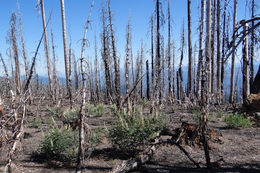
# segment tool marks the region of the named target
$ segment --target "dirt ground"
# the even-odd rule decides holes
[[[256,126],[248,128],[229,128],[222,118],[217,115],[217,110],[213,110],[211,119],[209,123],[209,127],[219,130],[222,134],[222,144],[218,143],[212,143],[210,146],[210,151],[211,161],[215,170],[209,172],[260,172],[260,128]],[[181,145],[202,168],[198,169],[176,145],[165,144],[159,146],[150,162],[149,162],[133,172],[137,173],[141,172],[148,173],[158,173],[181,172],[207,172],[206,167],[204,153],[203,149],[197,146],[193,147],[185,145]],[[43,133],[47,133],[49,129],[49,124],[43,123],[38,129],[30,127],[27,122],[24,131],[25,131],[24,138],[16,154],[17,157],[14,160],[15,173],[67,173],[74,172],[75,170],[74,166],[66,166],[57,164],[36,162],[32,157],[32,153],[36,151],[43,137]],[[85,167],[84,172],[102,173],[109,172],[113,166],[122,161],[122,159],[117,151],[114,150],[108,140],[105,138],[96,148],[91,157],[85,161]],[[163,109],[166,114],[170,116],[170,121],[169,126],[174,129],[180,127],[182,122],[194,123],[191,110],[183,110],[181,106],[176,106]],[[109,126],[114,120],[110,113],[105,113],[102,117],[89,117],[88,122],[91,127],[100,127],[104,125],[104,123]],[[3,172],[6,164],[6,152],[1,151],[0,162],[0,172]],[[44,118],[47,106],[42,106],[39,117]],[[30,113],[27,117],[28,122],[34,115],[35,109],[32,105]],[[225,112],[223,109],[219,109]]]

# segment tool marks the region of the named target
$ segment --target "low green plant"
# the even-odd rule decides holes
[[[65,161],[74,160],[76,157],[78,146],[78,140],[77,133],[71,130],[73,129],[70,128],[54,128],[49,131],[49,132],[44,138],[40,145],[40,155],[46,159],[52,159],[56,160]]]
[[[141,114],[133,113],[135,114],[133,114],[129,116],[125,114],[117,114],[117,119],[115,123],[111,129],[109,131],[109,138],[113,144],[114,145],[120,149],[124,154],[130,155],[134,155],[138,153],[138,151],[148,144],[149,144],[151,139],[152,139],[156,136],[157,132],[161,131],[166,125],[167,120],[166,116],[161,114],[156,117],[145,117]]]
[[[88,107],[88,111],[91,115],[98,116],[103,116],[105,110],[105,106],[102,104],[100,104],[96,106],[92,104],[89,104]]]
[[[203,117],[201,110],[201,108],[199,107],[194,107],[192,111],[193,114],[192,115],[193,119],[196,123],[200,123],[202,121]],[[209,120],[209,121],[213,119],[213,114],[207,114],[207,120]]]
[[[42,126],[42,122],[43,123],[41,119],[39,119],[33,118],[35,119],[30,120],[29,125],[34,128],[38,128],[41,124]]]
[[[231,114],[225,115],[225,118],[224,119],[227,124],[232,127],[251,127],[251,123],[249,119],[244,117],[244,115],[243,114],[235,113],[236,114]]]
[[[79,118],[80,114],[79,109],[68,109],[64,111],[63,114],[63,122],[64,124],[68,124],[72,122],[77,122]]]
[[[72,162],[76,160],[78,152],[79,139],[78,132],[72,130],[69,126],[67,127],[60,127],[62,128],[55,127],[51,129],[48,133],[43,139],[39,147],[38,152],[43,159],[48,160],[55,160],[67,162]],[[85,138],[85,143],[89,144],[88,145],[85,149],[86,157],[90,156],[90,155],[94,149],[94,148],[101,140],[101,134],[102,132],[100,128],[92,130],[89,136]]]
[[[47,109],[46,116],[50,117],[59,118],[60,116],[60,112],[58,107],[48,107]]]

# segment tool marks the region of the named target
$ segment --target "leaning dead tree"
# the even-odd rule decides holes
[[[82,98],[80,110],[79,125],[79,145],[77,161],[76,173],[81,173],[84,162],[85,152],[85,131],[84,127],[87,127],[86,123],[85,112],[87,108],[86,107],[86,81],[84,63],[85,65],[85,58],[84,56],[86,44],[86,37],[90,21],[90,19],[94,4],[94,0],[93,0],[91,6],[88,18],[84,29],[84,33],[82,41],[81,53],[80,64],[81,62],[81,67],[82,87]],[[89,131],[91,129],[85,129]]]

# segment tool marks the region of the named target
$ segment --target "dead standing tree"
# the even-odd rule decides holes
[[[198,63],[197,76],[197,96],[199,100],[201,96],[201,84],[202,72],[203,56],[203,49],[204,35],[204,31],[205,15],[205,0],[201,0],[201,7],[200,26],[200,30],[199,47]]]
[[[55,100],[53,89],[53,80],[52,65],[50,57],[49,45],[47,29],[46,24],[45,13],[44,0],[41,0],[40,2],[42,17],[43,26],[44,30],[45,42],[45,53],[47,64],[48,74],[49,84],[49,88],[52,101],[54,102]]]
[[[189,56],[188,71],[188,83],[187,96],[190,96],[191,100],[193,96],[193,68],[192,51],[192,31],[191,27],[192,29],[191,22],[191,0],[187,0],[188,12],[188,45],[189,49],[188,47]]]
[[[126,31],[127,29],[126,40],[126,51],[125,68],[125,73],[126,89],[126,95],[127,97],[130,91],[130,83],[129,74],[130,62],[129,57],[130,59],[130,37],[131,31],[130,18],[128,21],[127,27]],[[128,96],[127,101],[127,111],[129,115],[130,113],[130,99]]]
[[[230,93],[230,103],[233,104],[234,102],[234,90],[235,74],[235,51],[233,51],[232,55],[232,59],[231,74],[231,78]],[[237,0],[234,0],[234,6],[233,21],[233,38],[234,42],[232,42],[232,46],[234,49],[236,37],[236,33],[234,32],[236,28],[237,12]]]
[[[64,54],[65,68],[66,78],[67,90],[70,101],[70,106],[72,109],[72,86],[71,82],[70,67],[68,56],[68,50],[67,41],[66,24],[65,13],[65,9],[64,0],[60,0],[61,5],[61,9],[62,25],[63,41],[64,50]]]
[[[87,20],[86,25],[84,29],[84,33],[82,41],[81,54],[80,63],[81,61],[81,67],[82,87],[82,98],[80,110],[79,125],[79,145],[77,161],[76,173],[81,173],[84,162],[85,152],[85,131],[84,127],[88,127],[86,123],[85,112],[87,108],[86,107],[86,81],[84,64],[85,62],[85,58],[84,56],[86,44],[86,37],[90,21],[90,19],[94,4],[94,0],[93,0],[91,6],[89,15]],[[91,129],[85,129],[89,131]]]
[[[168,0],[168,56],[167,54],[168,58],[168,85],[169,99],[171,103],[173,102],[173,98],[172,85],[171,81],[172,77],[171,74],[172,76],[172,71],[171,60],[172,56],[171,58],[171,22],[170,7],[170,0]]]
[[[121,83],[120,74],[119,61],[117,56],[117,52],[115,43],[115,39],[113,26],[112,21],[112,16],[110,6],[110,0],[108,0],[108,7],[109,21],[110,33],[112,48],[112,55],[114,62],[115,78],[115,82],[116,98],[116,102],[118,109],[121,109]]]
[[[16,36],[16,16],[13,12],[12,14],[11,21],[11,33],[10,37],[12,45],[12,49],[14,57],[15,63],[15,74],[16,88],[16,92],[19,96],[20,92],[21,94],[22,84],[21,78],[20,65],[18,51],[17,41]]]
[[[102,58],[104,63],[105,71],[106,89],[106,99],[107,97],[109,101],[112,101],[113,99],[113,94],[110,71],[111,71],[110,66],[110,62],[109,47],[108,38],[109,40],[107,29],[106,14],[107,14],[105,10],[104,4],[103,3],[102,12],[102,22],[103,26],[102,41]]]

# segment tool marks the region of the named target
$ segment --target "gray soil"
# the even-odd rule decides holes
[[[260,130],[259,126],[255,126],[248,128],[238,128],[236,129],[228,127],[222,118],[217,115],[216,110],[211,112],[212,116],[209,123],[209,127],[218,130],[222,133],[222,143],[209,143],[211,160],[214,169],[208,172],[260,172]],[[64,173],[75,172],[75,165],[66,166],[60,163],[47,162],[40,162],[32,159],[32,155],[38,148],[44,134],[48,133],[49,127],[48,121],[45,116],[46,106],[43,106],[39,109],[42,110],[38,116],[42,118],[45,122],[38,128],[31,128],[27,122],[24,131],[25,131],[24,138],[18,147],[19,151],[16,152],[16,158],[13,160],[15,173]],[[152,160],[133,172],[138,173],[138,172],[157,173],[180,172],[207,172],[205,161],[204,150],[198,146],[181,145],[202,168],[197,168],[180,149],[176,145],[168,144],[161,144],[154,154]],[[106,137],[104,138],[101,144],[98,145],[90,158],[86,159],[84,172],[102,173],[109,172],[112,168],[115,165],[124,159],[119,155],[121,154],[114,149]],[[192,111],[184,110],[176,106],[165,109],[165,113],[170,116],[170,128],[174,129],[180,127],[182,122],[194,123],[194,118],[192,118]],[[89,127],[104,127],[104,122],[108,128],[114,120],[110,113],[106,113],[101,117],[92,117],[88,118]],[[3,172],[7,161],[6,151],[5,148],[0,151],[0,172]],[[28,122],[34,115],[36,108],[31,106],[31,114],[27,116]]]

